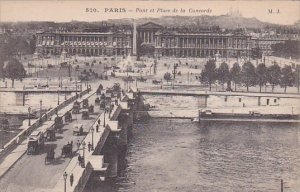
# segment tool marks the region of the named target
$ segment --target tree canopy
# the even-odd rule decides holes
[[[256,81],[255,67],[254,66],[251,62],[245,62],[242,67],[241,75],[242,79],[241,79],[244,84],[246,85],[247,89],[248,92],[249,90],[249,86],[255,85]]]
[[[294,78],[292,68],[291,66],[286,65],[282,68],[281,72],[282,76],[281,74],[281,83],[280,81],[281,85],[283,85],[285,87],[285,91],[286,93],[287,86],[292,86],[294,82]]]
[[[300,54],[299,56],[300,50],[300,41],[292,40],[288,40],[283,43],[279,43],[272,45],[271,44],[271,48],[274,53],[274,55],[282,57],[287,57],[287,58],[291,57],[295,59],[296,59],[300,58]]]
[[[275,64],[269,67],[268,68],[267,78],[268,84],[269,82],[272,86],[272,93],[274,90],[274,86],[279,84],[280,82],[281,71],[279,66],[277,65],[279,64]]]
[[[261,93],[261,89],[263,85],[266,85],[267,81],[267,68],[264,63],[260,63],[256,68],[256,71],[257,83],[260,87],[260,91]]]
[[[227,63],[224,62],[222,63],[221,64],[217,70],[217,80],[221,83],[223,88],[224,84],[228,82],[229,80],[230,82],[230,75],[229,68]]]
[[[210,60],[205,64],[205,68],[202,70],[201,75],[201,79],[200,77],[201,82],[206,83],[210,84],[209,85],[210,91],[211,89],[211,85],[216,79],[216,65],[215,60]]]
[[[36,40],[35,36],[28,36],[14,35],[6,33],[0,36],[0,77],[4,78],[3,68],[5,60],[6,61],[7,61],[13,57],[18,55],[21,54],[30,54],[34,53],[35,49]]]
[[[230,70],[230,74],[231,78],[234,82],[235,86],[235,92],[236,90],[236,86],[239,82],[240,84],[241,78],[241,68],[239,64],[238,63],[234,63],[232,68]]]
[[[12,80],[12,87],[14,87],[14,80],[17,79],[21,80],[25,77],[26,73],[26,72],[22,64],[17,59],[13,58],[9,59],[11,60],[6,61],[3,67],[3,71],[4,77],[8,78]]]

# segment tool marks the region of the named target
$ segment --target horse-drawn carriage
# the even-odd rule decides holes
[[[100,100],[104,100],[105,98],[105,93],[102,93],[100,97]]]
[[[90,113],[94,113],[94,106],[92,105],[90,105],[88,110],[89,112]]]
[[[54,123],[54,127],[56,131],[61,130],[61,129],[63,126],[63,121],[62,117],[58,116],[56,117],[55,118]]]
[[[27,154],[38,154],[41,149],[43,148],[44,144],[44,134],[40,131],[35,131],[29,136],[28,140],[27,149]]]
[[[100,95],[102,90],[103,90],[103,85],[101,83],[97,89],[96,94],[99,95]]]
[[[100,109],[105,109],[105,100],[101,100],[100,105]]]
[[[100,105],[100,100],[98,96],[95,100],[95,106],[98,105]]]
[[[46,137],[45,137],[47,141],[55,141],[56,140],[55,127],[50,127],[52,128],[47,129],[46,133]]]
[[[89,106],[88,99],[84,99],[83,102],[83,108],[88,109]]]
[[[82,112],[82,119],[84,120],[89,118],[89,110],[87,109],[83,109]]]
[[[72,113],[77,114],[81,113],[80,112],[80,102],[76,101],[75,101],[73,105]]]
[[[47,162],[51,162],[52,161],[55,159],[55,154],[54,149],[50,149],[49,152],[48,150],[45,158],[45,164],[46,166]]]
[[[109,97],[111,98],[114,97],[114,92],[112,88],[108,88],[107,90],[106,88],[106,93],[105,94],[106,98]]]
[[[65,115],[65,122],[71,122],[72,120],[72,115],[70,111],[68,111]]]
[[[83,125],[81,124],[75,124],[73,128],[73,135],[77,134],[78,135],[82,135],[83,133]]]
[[[64,157],[72,157],[73,153],[72,148],[72,144],[67,143],[69,144],[63,146],[61,156]]]

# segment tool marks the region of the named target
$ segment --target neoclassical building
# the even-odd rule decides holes
[[[226,34],[222,33],[204,32],[181,32],[168,30],[164,30],[162,26],[150,22],[137,27],[138,35],[138,47],[144,46],[149,47],[154,46],[154,56],[163,56],[186,57],[215,57],[217,54],[223,57],[250,56],[251,52],[251,36],[239,33],[230,33]],[[144,49],[137,49],[138,52]]]
[[[111,31],[103,33],[97,32],[41,32],[37,33],[37,52],[44,54],[60,54],[64,51],[71,55],[75,55],[100,56],[98,55],[104,56],[136,54],[140,56],[147,55],[158,57],[168,56],[179,57],[214,57],[218,55],[222,57],[250,56],[251,52],[251,36],[240,33],[230,33],[198,32],[182,32],[175,30],[169,30],[164,28],[164,27],[151,22],[135,27],[130,30],[114,32]]]
[[[131,31],[125,31],[121,32],[107,32],[103,33],[93,32],[41,32],[37,33],[37,43],[36,48],[38,53],[45,54],[60,54],[64,51],[70,55],[76,55],[96,56],[101,55],[105,56],[120,55],[126,55],[132,52],[132,36]]]

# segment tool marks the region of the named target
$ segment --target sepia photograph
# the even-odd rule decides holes
[[[16,1],[0,0],[0,192],[300,192],[300,1],[249,1],[210,1],[194,0],[138,1],[116,0],[112,1],[46,0],[41,1],[33,0]]]

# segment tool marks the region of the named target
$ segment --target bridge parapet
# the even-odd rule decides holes
[[[90,130],[84,139],[84,143],[90,143],[93,145],[94,151],[90,151],[86,150],[84,160],[85,165],[83,169],[78,163],[77,157],[73,157],[70,163],[65,170],[68,175],[73,174],[74,176],[74,182],[72,187],[68,179],[67,184],[67,191],[71,191],[82,192],[92,172],[98,172],[103,173],[107,171],[110,172],[105,175],[113,177],[117,175],[117,156],[118,151],[117,149],[119,134],[122,134],[124,128],[127,132],[127,127],[123,125],[121,127],[120,124],[122,123],[119,117],[123,112],[127,113],[130,108],[128,106],[128,101],[123,102],[119,101],[117,105],[113,104],[115,109],[111,111],[111,116],[109,119],[107,114],[103,113],[98,117],[92,126],[96,131],[98,125],[98,131],[91,132]],[[62,188],[63,190],[64,180],[62,175],[55,187],[52,191],[54,192],[61,191]],[[97,154],[102,151],[108,139],[110,139],[109,143],[111,151],[108,153],[103,152],[103,155]],[[107,164],[104,160],[106,155],[108,155],[109,162]],[[79,149],[83,149],[82,143]],[[100,124],[98,124],[98,120],[100,120]],[[127,141],[127,135],[126,138]]]
[[[69,99],[62,103],[58,107],[53,109],[39,119],[36,119],[32,121],[32,125],[30,127],[26,124],[23,125],[23,130],[15,137],[8,143],[5,146],[3,150],[1,150],[0,157],[0,158],[5,157],[1,163],[0,166],[0,177],[4,176],[4,175],[25,153],[27,149],[27,140],[25,140],[30,133],[34,130],[37,129],[41,131],[45,131],[53,126],[54,122],[55,121],[49,120],[49,117],[54,117],[56,113],[56,111],[62,109],[61,113],[64,115],[66,112],[72,109],[72,105],[67,105],[69,104],[73,101],[79,97],[74,97]],[[77,100],[79,100],[80,101],[93,95],[95,93],[92,93],[88,95],[83,95],[89,92],[91,90],[86,90],[79,95],[83,97]]]

